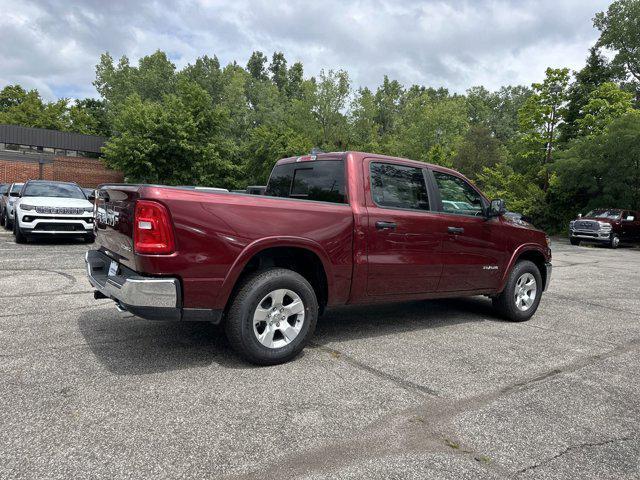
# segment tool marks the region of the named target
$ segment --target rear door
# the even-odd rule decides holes
[[[432,200],[429,196],[427,185],[426,168],[386,160],[365,159],[364,170],[368,224],[366,228],[367,256],[367,295],[374,297],[402,294],[417,294],[436,291],[442,270],[442,262],[440,258],[441,238],[434,227],[439,218],[432,210]]]
[[[489,290],[497,288],[506,261],[502,238],[503,227],[499,218],[485,219],[484,210],[487,206],[486,201],[478,191],[462,177],[445,172],[433,171],[434,182],[437,187],[440,215],[443,221],[441,225],[443,237],[442,254],[444,266],[438,291],[445,292],[480,290]]]

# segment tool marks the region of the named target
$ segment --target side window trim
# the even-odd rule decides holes
[[[368,163],[368,176],[370,200],[374,206],[384,209],[410,212],[427,213],[433,213],[435,212],[432,201],[432,192],[429,181],[427,179],[427,172],[428,168],[409,165],[381,159],[371,158]],[[394,206],[381,205],[376,202],[373,191],[372,174],[372,166],[375,164],[382,164],[403,167],[421,169],[423,176],[423,180],[425,183],[425,188],[427,195],[427,199],[429,206],[428,210],[414,208],[392,207]]]
[[[437,208],[438,208],[437,212],[448,215],[469,217],[470,218],[480,218],[476,215],[464,214],[453,213],[444,211],[441,193],[440,194],[440,189],[435,178],[434,172],[432,169],[428,169],[430,173],[431,179],[433,183],[433,187],[437,193],[436,192]],[[464,179],[454,175],[444,172],[438,172],[445,175],[449,175],[459,179],[465,183],[473,190],[477,193],[480,198],[481,204],[481,209],[483,216],[486,216],[488,205],[480,191],[472,184]]]

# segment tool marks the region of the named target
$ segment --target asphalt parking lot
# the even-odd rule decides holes
[[[15,244],[9,232],[0,232],[0,479],[139,478],[381,478],[405,479],[444,478],[586,478],[609,479],[640,478],[640,249],[579,248],[555,241],[553,281],[532,321],[519,325],[495,319],[487,299],[479,298],[339,309],[329,312],[320,320],[313,345],[292,363],[260,369],[243,363],[232,353],[220,331],[211,325],[153,322],[119,315],[109,300],[95,301],[84,273],[84,243]]]

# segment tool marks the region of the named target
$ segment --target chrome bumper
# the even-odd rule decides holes
[[[546,269],[545,282],[544,286],[543,291],[547,290],[551,280],[552,272],[552,264],[546,261],[545,265]]]
[[[92,286],[103,295],[116,301],[121,307],[134,313],[134,309],[164,309],[168,308],[173,309],[179,308],[179,297],[180,287],[179,280],[175,278],[156,278],[142,276],[131,270],[119,266],[118,272],[113,276],[108,275],[111,259],[101,252],[95,250],[91,250],[86,253],[85,258],[88,279]]]

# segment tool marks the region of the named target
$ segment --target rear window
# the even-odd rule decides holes
[[[86,199],[86,198],[80,187],[72,184],[62,184],[28,183],[25,188],[23,193],[23,197],[58,197],[63,198]]]
[[[292,198],[339,203],[345,203],[345,180],[344,163],[340,160],[320,160],[316,161],[289,163],[276,166],[271,174],[265,195],[279,197]]]

